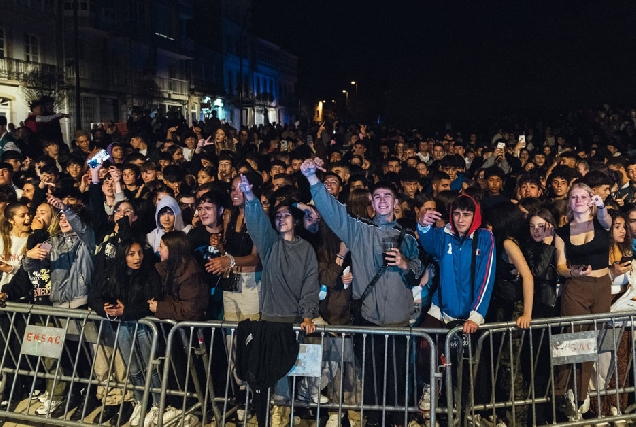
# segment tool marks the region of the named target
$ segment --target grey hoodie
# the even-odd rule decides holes
[[[353,298],[359,299],[383,263],[382,252],[382,238],[391,236],[397,240],[399,232],[395,227],[396,221],[381,223],[377,217],[374,221],[375,226],[364,223],[350,216],[345,207],[330,195],[322,183],[316,183],[310,187],[315,206],[326,223],[351,251],[353,280],[352,284]],[[411,290],[405,278],[410,269],[417,278],[422,275],[422,268],[417,241],[412,235],[406,234],[399,250],[408,265],[408,270],[403,271],[398,267],[388,267],[364,302],[362,308],[362,316],[368,321],[380,326],[406,326],[414,309],[414,302]]]

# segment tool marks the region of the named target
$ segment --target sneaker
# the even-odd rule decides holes
[[[590,398],[588,394],[585,399],[581,405],[579,405],[579,409],[578,410],[579,414],[584,414],[588,412],[590,408]]]
[[[296,415],[296,416],[293,417],[293,425],[296,426],[300,425],[301,423],[301,417]]]
[[[507,427],[506,423],[500,418],[498,417],[493,417],[491,414],[488,418],[488,423],[493,426],[496,427]]]
[[[568,389],[565,396],[565,405],[566,405],[565,409],[565,414],[569,417],[575,417],[576,415],[576,407],[574,394],[572,389]]]
[[[61,401],[57,401],[47,400],[35,411],[37,415],[42,415],[46,416],[55,410],[61,403]]]
[[[482,427],[482,418],[480,414],[474,414],[474,416],[470,415],[467,415],[468,426],[471,427]]]
[[[339,418],[338,413],[330,413],[327,421],[325,425],[325,427],[339,427],[341,423],[340,416]]]
[[[179,427],[198,427],[200,423],[199,424],[199,419],[195,416],[191,414],[189,414],[184,417],[183,425],[182,423]]]
[[[36,399],[42,403],[43,403],[48,400],[49,400],[49,395],[48,391],[45,391],[45,392],[34,398],[33,399],[33,400],[37,400]]]
[[[140,422],[142,406],[141,402],[136,401],[134,405],[134,409],[132,414],[128,422],[129,422],[130,426],[134,427],[138,427]]]
[[[33,391],[29,396],[30,400],[35,400],[40,398],[43,394],[47,394],[48,397],[48,393],[47,392],[43,392],[40,390],[33,390]]]
[[[248,420],[250,417],[250,413],[245,410],[241,409],[238,409],[237,412],[237,419],[239,422],[243,422],[246,418],[246,416]]]
[[[95,409],[101,405],[101,402],[93,396],[89,396],[85,402],[84,397],[77,408],[70,418],[71,421],[80,421],[83,417],[88,417]]]
[[[158,406],[154,405],[153,405],[149,412],[146,415],[144,419],[144,427],[151,427],[156,424],[157,418],[158,420],[159,410]]]
[[[164,425],[177,418],[181,416],[182,412],[183,411],[179,410],[172,406],[168,406],[165,411],[162,417]]]
[[[428,412],[430,411],[431,403],[431,389],[430,385],[425,384],[427,385],[424,385],[422,395],[419,401],[418,406],[421,412]]]

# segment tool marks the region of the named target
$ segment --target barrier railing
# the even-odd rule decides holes
[[[86,423],[143,425],[148,416],[156,426],[252,425],[257,419],[268,426],[295,425],[299,415],[318,424],[329,418],[329,426],[341,425],[346,416],[351,427],[375,425],[522,426],[551,424],[565,426],[636,421],[635,312],[536,320],[528,330],[519,330],[512,322],[483,325],[476,334],[464,335],[460,328],[435,330],[416,328],[376,328],[319,326],[315,334],[306,336],[295,326],[296,338],[301,344],[301,356],[289,376],[267,390],[254,391],[237,374],[238,323],[217,322],[178,322],[147,319],[129,323],[100,317],[91,312],[21,304],[11,304],[0,310],[0,358],[1,390],[0,421],[68,426]]]
[[[551,424],[563,426],[603,423],[623,423],[636,420],[633,403],[636,396],[635,381],[636,375],[634,337],[634,313],[606,313],[606,314],[534,320],[529,329],[521,330],[512,322],[483,325],[475,335],[465,336],[460,327],[450,330],[445,343],[445,354],[451,355],[452,374],[445,377],[445,393],[449,426],[462,425],[529,426]]]
[[[205,424],[215,420],[217,425],[224,425],[228,422],[246,425],[252,413],[258,411],[250,398],[262,393],[265,403],[266,425],[293,425],[297,413],[302,413],[318,422],[324,414],[341,422],[344,415],[348,415],[350,426],[361,426],[361,420],[374,418],[383,426],[392,417],[394,424],[407,425],[411,415],[419,412],[417,384],[423,381],[431,385],[431,396],[437,395],[436,384],[440,377],[435,361],[435,351],[429,352],[431,371],[419,375],[413,361],[419,341],[424,341],[429,348],[435,348],[434,334],[446,334],[447,330],[430,330],[402,328],[372,328],[321,326],[312,336],[303,336],[296,326],[297,338],[301,343],[301,354],[308,355],[301,367],[315,372],[291,372],[289,378],[266,390],[254,391],[236,375],[236,365],[237,323],[208,322],[182,322],[175,325],[168,334],[162,383],[166,384],[171,376],[184,376],[175,372],[173,360],[182,360],[182,370],[192,376],[187,377],[182,390],[162,389],[159,413],[171,404],[176,406],[179,414],[178,425],[189,425],[188,416],[194,416]],[[430,421],[434,426],[436,414],[436,399],[428,399]],[[179,352],[182,347],[186,349],[186,358]],[[164,424],[160,419],[156,426],[160,427]]]

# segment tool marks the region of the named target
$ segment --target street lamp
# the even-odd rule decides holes
[[[350,81],[351,85],[355,86],[355,95],[357,99],[358,86],[356,81]]]
[[[342,90],[342,91],[345,95],[345,107],[344,105],[346,117],[348,118],[349,113],[348,108],[348,102],[349,92],[345,89]]]

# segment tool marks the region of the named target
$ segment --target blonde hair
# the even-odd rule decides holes
[[[591,199],[594,194],[593,190],[586,184],[582,182],[578,181],[573,184],[568,192],[567,197],[567,216],[569,221],[573,221],[573,213],[570,202],[571,196],[573,191],[577,189],[587,191]],[[598,210],[594,204],[590,209],[590,214],[593,218],[596,214]]]

